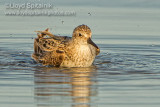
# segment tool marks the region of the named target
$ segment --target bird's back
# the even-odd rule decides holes
[[[47,65],[60,66],[60,65],[64,59],[65,57],[65,50],[64,50],[66,46],[69,42],[71,39],[71,37],[61,36],[49,36],[43,33],[40,34],[39,33],[37,38],[35,38],[34,43],[34,53],[32,54],[32,58],[36,61],[43,64],[43,65]]]

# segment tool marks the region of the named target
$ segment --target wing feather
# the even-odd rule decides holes
[[[49,36],[47,32],[48,32],[48,29],[46,29],[44,33],[43,30],[40,34],[36,34],[38,35],[38,38],[35,38],[34,43],[34,54],[32,56],[33,59],[38,62],[43,64],[44,65],[49,65],[60,66],[60,65],[63,61],[65,57],[65,46],[66,46],[65,42],[69,42],[67,41],[71,39],[68,37],[62,36],[64,37],[59,37],[57,36],[55,40],[55,36],[50,36],[51,34]],[[50,37],[46,37],[47,35]]]

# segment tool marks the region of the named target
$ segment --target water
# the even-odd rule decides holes
[[[145,44],[149,41],[153,41],[158,43],[159,37],[152,38],[140,37],[143,39],[136,38],[134,39],[121,36],[121,39],[116,36],[101,36],[93,41],[97,42],[100,41],[99,46],[101,50],[101,54],[97,56],[93,66],[88,68],[60,68],[44,67],[41,65],[36,63],[32,60],[30,56],[33,51],[33,35],[25,36],[27,35],[4,35],[0,37],[0,44],[1,48],[0,59],[1,59],[0,64],[0,87],[0,105],[8,107],[29,107],[27,106],[36,107],[90,107],[106,107],[106,105],[113,106],[113,107],[120,106],[146,106],[150,107],[153,106],[159,106],[160,90],[159,92],[160,86],[159,78],[160,74],[159,70],[160,56],[159,54],[160,50],[160,44]],[[125,44],[121,41],[130,41],[130,44]]]
[[[160,29],[160,23],[159,19],[160,15],[160,8],[157,6],[160,2],[156,0],[151,3],[146,0],[142,1],[136,0],[132,1],[122,0],[116,0],[110,1],[106,0],[101,2],[97,1],[85,5],[84,1],[77,3],[72,0],[70,0],[66,3],[54,0],[54,3],[58,8],[70,10],[74,9],[77,13],[77,16],[73,17],[54,17],[43,16],[39,17],[21,16],[5,16],[2,11],[0,13],[0,20],[2,21],[0,25],[0,102],[0,106],[3,107],[108,107],[159,107],[160,103],[160,45]],[[101,51],[100,55],[97,56],[92,67],[84,68],[56,68],[43,66],[34,62],[30,55],[33,53],[33,43],[36,36],[33,30],[43,30],[48,27],[49,27],[54,34],[66,35],[70,36],[75,26],[86,23],[92,29],[93,37],[93,41],[100,47]],[[5,6],[0,4],[0,10],[1,10],[5,10]],[[7,0],[1,2],[3,3],[7,2]],[[89,11],[91,15],[88,14]]]

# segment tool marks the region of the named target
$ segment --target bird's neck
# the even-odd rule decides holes
[[[75,44],[82,45],[87,45],[87,41],[83,39],[77,38],[79,39],[75,38],[72,38],[72,42]]]

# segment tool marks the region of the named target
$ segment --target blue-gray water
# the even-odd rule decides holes
[[[147,42],[152,41],[158,42],[160,37],[156,37],[152,38],[148,37],[144,37],[128,38],[124,36],[99,36],[99,38],[95,38],[94,41],[97,42],[101,50],[101,53],[96,59],[93,66],[88,68],[62,68],[42,67],[42,65],[36,63],[32,60],[30,56],[33,51],[33,35],[4,35],[0,37],[0,78],[0,105],[3,107],[72,107],[106,107],[106,105],[113,107],[128,107],[132,106],[145,107],[158,107],[160,104],[159,100],[160,98],[160,65],[159,67],[160,59],[160,45],[152,44],[146,44]],[[130,41],[130,43],[125,44],[125,42]]]
[[[72,0],[68,0],[68,2],[64,2],[56,0],[54,2],[47,0],[56,6],[56,8],[67,10],[73,10],[76,12],[76,16],[58,16],[60,17],[52,16],[5,16],[3,11],[6,11],[4,4],[10,2],[10,0],[2,0],[0,7],[0,66],[0,107],[108,107],[160,107],[160,25],[160,9],[159,7],[160,1],[156,0],[155,1],[147,0],[103,0],[100,2],[96,0],[93,2],[90,0],[80,1],[76,2]],[[43,30],[49,27],[54,34],[67,35],[71,36],[73,29],[80,24],[87,24],[92,29],[93,41],[100,47],[101,51],[100,55],[97,56],[92,67],[86,68],[60,68],[46,67],[36,63],[31,59],[31,55],[33,52],[33,43],[36,36],[34,32],[36,30]],[[15,0],[14,2],[19,2],[19,0]],[[22,4],[25,0],[21,0]],[[42,0],[34,0],[38,2]]]

